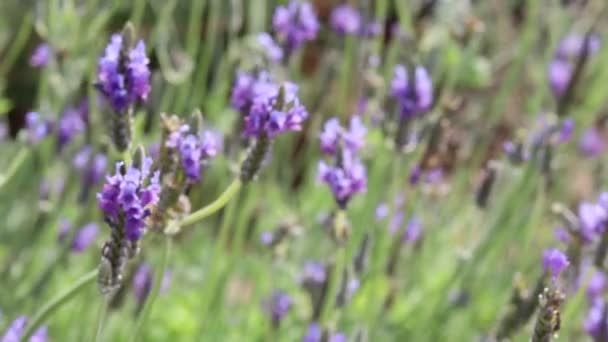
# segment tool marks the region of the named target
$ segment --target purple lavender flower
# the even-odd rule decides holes
[[[329,337],[329,339],[328,342],[347,342],[347,337],[345,334],[341,333],[336,333]]]
[[[132,285],[133,287],[134,295],[138,303],[143,303],[149,294],[151,290],[153,284],[152,271],[151,267],[146,263],[142,263],[137,269],[135,274],[133,277]]]
[[[291,0],[287,6],[280,6],[276,8],[273,17],[273,27],[277,35],[284,45],[286,50],[289,52],[296,50],[304,43],[312,40],[316,38],[319,27],[319,23],[312,4],[308,2],[302,2],[298,0]]]
[[[421,221],[418,218],[414,217],[410,219],[407,225],[405,232],[403,236],[403,242],[413,244],[419,240],[423,233],[423,229]]]
[[[556,58],[566,59],[577,58],[583,54],[585,46],[585,41],[586,37],[578,34],[569,34],[565,37],[564,37],[560,43],[556,52]],[[589,36],[588,49],[589,56],[598,52],[601,46],[601,41],[598,35],[593,34]]]
[[[570,140],[572,137],[575,127],[575,123],[573,119],[571,118],[567,118],[563,120],[561,128],[559,132],[558,141],[558,143],[564,143]]]
[[[591,235],[605,232],[605,227],[606,219],[608,219],[608,213],[605,208],[598,204],[586,202],[579,203],[578,211],[578,215],[580,222],[581,227],[581,232],[585,232],[587,235]]]
[[[336,200],[340,206],[344,207],[346,204],[354,194],[366,191],[367,181],[365,168],[361,161],[351,156],[348,161],[342,167],[336,166],[331,166],[322,161],[319,162],[318,172],[320,180],[328,185],[332,191]]]
[[[304,283],[322,284],[326,281],[327,277],[325,266],[322,263],[309,261],[304,264],[304,266],[301,281]]]
[[[145,101],[150,91],[150,72],[148,67],[149,61],[146,55],[144,42],[140,40],[135,47],[127,51],[123,51],[123,36],[120,34],[114,34],[105,50],[104,54],[100,59],[98,63],[98,77],[97,86],[100,91],[106,98],[116,112],[120,113],[124,112],[127,107],[133,104],[137,101]]]
[[[590,279],[587,288],[587,295],[590,300],[593,300],[601,297],[603,293],[606,288],[606,283],[607,279],[603,272],[597,270]]]
[[[409,74],[406,68],[401,65],[396,65],[394,73],[394,77],[391,83],[391,92],[393,97],[395,97],[400,109],[401,115],[408,118],[424,113],[430,109],[433,101],[433,90],[432,81],[430,76],[425,68],[421,66],[417,66],[414,70],[413,75]]]
[[[545,270],[550,273],[553,279],[556,279],[559,275],[569,264],[569,262],[565,254],[560,251],[556,249],[547,249],[543,254],[543,266]]]
[[[31,66],[37,68],[42,68],[47,65],[52,54],[52,50],[47,43],[40,43],[35,49],[29,60]]]
[[[583,324],[584,329],[588,334],[598,339],[602,332],[608,329],[608,322],[604,319],[605,302],[601,299],[597,299],[593,301]]]
[[[25,119],[25,127],[27,132],[27,136],[29,141],[34,144],[39,142],[43,139],[50,134],[52,125],[50,121],[42,119],[38,112],[27,112]]]
[[[283,58],[284,53],[282,49],[274,40],[271,35],[265,32],[263,32],[257,35],[257,41],[260,45],[264,51],[269,61],[273,63],[280,63]]]
[[[180,157],[181,165],[185,175],[189,181],[194,182],[199,181],[203,164],[209,159],[216,156],[221,148],[222,144],[222,140],[221,135],[213,131],[204,131],[200,136],[189,133],[190,129],[188,125],[183,125],[179,130],[172,133],[167,140],[166,146],[173,149],[176,149]]]
[[[28,322],[28,318],[25,316],[19,316],[12,322],[6,331],[2,338],[1,342],[19,342],[22,336],[25,331],[26,326]]]
[[[583,155],[590,157],[595,157],[603,153],[605,146],[604,139],[602,135],[599,130],[595,127],[591,127],[584,132],[580,140],[579,144],[579,148]]]
[[[376,220],[381,220],[385,218],[389,215],[389,208],[387,204],[385,203],[380,203],[376,208],[375,212]]]
[[[47,342],[48,340],[48,328],[47,326],[43,326],[39,328],[38,328],[31,337],[30,336],[29,342]]]
[[[299,89],[294,83],[286,82],[280,88],[270,89],[258,95],[253,100],[250,112],[245,118],[245,124],[244,135],[251,137],[259,137],[263,135],[273,138],[283,133],[290,131],[297,131],[301,130],[303,122],[307,119],[308,113],[306,109],[301,103],[297,95]],[[283,88],[284,98],[284,104],[283,108],[277,108],[277,101],[281,91]]]
[[[65,241],[72,228],[72,223],[68,220],[64,218],[60,220],[60,221],[58,229],[58,238],[57,236],[58,242],[60,242],[61,243]]]
[[[362,26],[362,19],[360,13],[356,9],[351,6],[347,4],[342,4],[333,9],[330,19],[331,27],[338,33],[344,35],[350,35],[357,34],[361,30]]]
[[[150,169],[152,162],[151,158],[146,158],[143,163],[141,169],[131,166],[127,168],[124,174],[120,171],[124,164],[121,162],[117,163],[115,175],[107,177],[101,192],[97,196],[100,208],[104,212],[107,221],[114,227],[124,227],[127,238],[132,241],[136,241],[142,236],[145,226],[145,220],[151,213],[151,207],[155,206],[158,201],[160,192],[159,173],[157,170],[150,178]]]
[[[278,91],[278,86],[271,78],[267,72],[261,72],[256,75],[239,71],[232,89],[231,98],[231,106],[238,111],[244,116],[248,115],[255,99],[267,96]]]
[[[309,325],[306,333],[302,340],[302,342],[321,342],[322,336],[322,330],[320,326],[316,323],[315,324],[314,322]]]
[[[73,108],[68,108],[63,115],[59,120],[57,129],[58,141],[60,148],[68,144],[77,134],[82,133],[85,129],[85,124],[79,111]]]
[[[92,222],[87,224],[78,231],[75,236],[71,247],[72,251],[76,253],[80,253],[86,250],[90,245],[94,243],[98,233],[99,229],[98,225]]]
[[[569,244],[571,240],[571,235],[567,228],[561,227],[557,227],[555,230],[555,238],[559,241],[565,244]]]
[[[290,296],[282,291],[276,290],[269,299],[266,305],[270,314],[273,324],[277,325],[282,321],[289,311],[292,306],[293,302]]]
[[[567,61],[560,59],[554,59],[549,65],[548,73],[549,77],[549,82],[551,89],[556,97],[560,97],[564,94],[568,87],[573,73],[574,69],[571,63]]]
[[[101,153],[94,155],[91,146],[86,145],[77,153],[75,155],[72,161],[72,164],[76,170],[80,172],[81,182],[81,198],[85,198],[88,194],[91,188],[100,183],[105,172],[107,163],[107,157],[105,154]]]

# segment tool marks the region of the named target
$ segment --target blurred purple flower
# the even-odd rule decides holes
[[[587,295],[590,300],[595,300],[593,299],[601,298],[606,287],[606,277],[602,271],[596,271],[590,279],[587,288]]]
[[[315,324],[314,322],[309,325],[306,333],[302,340],[302,342],[321,342],[322,336],[322,330],[320,326],[316,323]]]
[[[312,4],[310,3],[297,0],[291,0],[287,6],[278,6],[275,10],[273,17],[273,27],[277,35],[282,41],[288,54],[297,49],[304,43],[315,39],[320,26]]]
[[[48,63],[52,55],[52,50],[50,46],[46,43],[40,43],[35,49],[33,53],[30,58],[29,62],[31,66],[37,68],[41,68],[45,67]]]
[[[362,18],[360,13],[356,9],[351,6],[347,4],[343,4],[334,8],[331,14],[330,20],[331,26],[337,33],[345,35],[351,35],[356,34],[361,31],[362,25]]]
[[[31,337],[30,336],[29,342],[46,342],[49,340],[48,337],[48,328],[47,326],[43,326],[39,328],[38,328]]]
[[[557,227],[555,230],[555,238],[559,241],[565,244],[569,244],[571,240],[571,236],[569,230],[563,227]]]
[[[209,159],[216,156],[221,148],[222,143],[222,139],[221,135],[213,131],[205,131],[198,135],[188,133],[190,129],[188,125],[183,125],[178,131],[172,132],[166,142],[166,146],[173,149],[176,149],[179,155],[182,168],[188,180],[192,182],[198,182],[200,179],[202,167]]]
[[[272,81],[270,75],[266,72],[261,72],[256,75],[244,72],[238,72],[231,93],[231,106],[238,111],[244,116],[248,115],[254,100],[263,96],[270,96],[269,94],[278,91],[278,85]]]
[[[391,83],[391,93],[398,103],[402,117],[410,118],[423,113],[427,111],[431,108],[433,99],[433,90],[432,81],[430,76],[425,68],[421,66],[417,66],[414,70],[413,75],[408,73],[407,69],[402,65],[397,65],[394,72],[394,76]]]
[[[578,216],[580,221],[581,227],[581,231],[585,232],[589,232],[589,234],[599,233],[603,233],[605,231],[605,227],[606,219],[608,219],[608,213],[605,208],[600,205],[595,203],[585,202],[580,202],[578,209]]]
[[[146,263],[142,263],[137,269],[133,279],[132,283],[134,294],[136,300],[139,304],[143,303],[149,294],[151,290],[153,283],[152,270],[150,266]]]
[[[321,284],[325,282],[327,278],[326,270],[324,265],[322,263],[309,261],[304,264],[301,281],[304,283],[308,283]]]
[[[376,220],[381,220],[385,218],[389,215],[389,208],[387,204],[385,203],[381,203],[376,207],[375,214]]]
[[[50,121],[42,119],[38,112],[27,112],[25,119],[25,128],[27,132],[27,135],[29,142],[34,144],[39,142],[47,136],[49,135],[52,129],[52,124]]]
[[[585,36],[577,34],[567,34],[561,41],[556,52],[556,58],[567,59],[577,58],[581,56],[584,51],[585,45]],[[593,34],[589,36],[588,49],[588,54],[592,55],[596,53],[600,50],[601,46],[601,42],[600,38],[597,34]]]
[[[595,157],[603,153],[605,145],[603,137],[599,130],[595,127],[591,127],[584,132],[579,143],[579,149],[585,156],[590,157]]]
[[[562,96],[568,88],[573,71],[573,66],[567,61],[560,59],[554,59],[549,65],[549,69],[548,73],[549,77],[549,82],[551,89],[556,97]]]
[[[61,243],[65,241],[72,228],[72,223],[68,220],[64,218],[62,218],[59,223],[58,228],[58,234],[57,238],[59,243]]]
[[[403,236],[403,242],[413,244],[419,240],[423,233],[423,227],[421,222],[417,217],[412,217],[408,223],[405,232]]]
[[[561,128],[559,132],[558,141],[558,143],[564,143],[568,141],[572,138],[575,127],[575,123],[573,119],[571,118],[567,118],[563,120]]]
[[[347,337],[345,334],[341,333],[336,333],[329,337],[329,339],[328,342],[347,342]]]
[[[263,49],[270,62],[275,63],[279,63],[283,58],[283,51],[281,47],[275,42],[271,35],[265,32],[263,32],[257,35],[257,41]]]
[[[272,295],[265,304],[270,315],[273,323],[275,325],[280,323],[288,313],[293,304],[291,297],[283,291],[277,290]]]
[[[83,227],[75,234],[74,239],[71,247],[72,251],[76,253],[80,253],[86,250],[90,245],[94,243],[98,233],[99,229],[98,225],[92,222],[87,224]]]
[[[84,132],[85,128],[85,124],[79,111],[73,108],[68,108],[59,120],[57,129],[58,141],[60,148],[66,145],[78,134]]]
[[[605,307],[605,303],[603,299],[598,298],[592,302],[591,306],[583,323],[584,329],[587,333],[595,338],[599,338],[602,332],[608,329],[608,322],[606,322],[604,315]]]
[[[547,249],[543,254],[543,267],[545,271],[549,272],[554,279],[558,277],[563,270],[570,264],[565,254],[557,249]]]
[[[26,326],[28,322],[28,318],[25,316],[19,316],[10,324],[2,338],[1,342],[19,342],[22,336],[25,331]]]

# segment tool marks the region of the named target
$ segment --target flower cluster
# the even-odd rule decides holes
[[[149,264],[145,263],[141,263],[137,269],[133,277],[132,286],[134,295],[138,305],[141,306],[145,301],[149,295],[153,285],[154,280],[153,277],[153,271]],[[160,288],[160,294],[164,293],[168,290],[170,283],[171,277],[171,273],[168,269],[163,275],[163,277]]]
[[[596,340],[599,340],[603,331],[607,331],[608,327],[608,321],[605,315],[605,309],[606,303],[604,297],[607,283],[606,275],[600,271],[596,271],[591,277],[587,285],[587,298],[589,302],[589,310],[583,324],[585,331]]]
[[[324,341],[323,336],[323,330],[318,323],[313,322],[309,326],[305,335],[302,340],[302,342],[319,342]],[[329,342],[346,342],[347,338],[345,334],[337,332],[330,335],[327,340]]]
[[[27,112],[25,119],[25,127],[27,134],[27,138],[29,142],[34,144],[39,142],[51,133],[52,129],[52,125],[51,121],[43,119],[38,112]]]
[[[362,26],[362,20],[361,15],[356,9],[351,6],[347,4],[342,4],[333,9],[330,19],[331,27],[337,32],[341,34],[351,35],[359,32]]]
[[[97,196],[100,209],[104,212],[106,219],[112,227],[124,227],[127,239],[135,241],[142,237],[145,226],[145,220],[151,213],[151,208],[158,202],[160,190],[159,177],[159,173],[157,170],[150,178],[150,168],[153,161],[149,158],[145,158],[140,169],[130,165],[123,173],[124,163],[120,162],[116,166],[116,173],[112,176],[107,176],[106,181],[101,192]]]
[[[105,172],[107,163],[107,156],[102,153],[93,154],[93,150],[92,147],[87,145],[80,150],[74,157],[72,161],[72,164],[76,170],[80,172],[81,178],[82,191],[83,196],[87,194],[90,188],[100,183],[101,180]]]
[[[196,182],[200,180],[201,168],[207,160],[216,156],[221,148],[222,142],[221,137],[218,133],[211,131],[204,131],[200,136],[189,132],[191,128],[187,125],[182,125],[179,130],[171,133],[166,142],[166,147],[173,149],[178,152],[181,167],[186,177],[189,181]]]
[[[58,143],[60,148],[70,143],[74,137],[85,130],[85,122],[82,113],[78,109],[74,108],[68,108],[61,117],[58,122],[57,127],[57,131]]]
[[[144,42],[140,40],[134,48],[124,45],[125,38],[120,34],[113,34],[111,39],[105,50],[105,54],[99,59],[98,66],[98,77],[97,86],[100,91],[107,99],[115,111],[120,113],[125,111],[128,107],[138,101],[145,101],[149,95],[150,89],[150,71],[148,66],[149,60],[146,54]]]
[[[582,154],[587,157],[596,157],[602,154],[605,149],[605,140],[602,132],[600,128],[593,126],[585,130],[585,131],[580,139],[579,144],[579,149]]]
[[[337,118],[332,118],[325,123],[323,131],[320,136],[320,144],[322,152],[333,157],[334,161],[334,165],[329,165],[324,161],[320,161],[318,167],[319,179],[330,187],[339,206],[344,207],[353,195],[366,190],[367,179],[365,167],[359,158],[358,153],[363,146],[366,133],[366,129],[358,116],[353,116],[350,121],[350,125],[348,130],[340,126],[339,122]]]
[[[234,109],[238,111],[244,116],[248,115],[254,102],[254,100],[262,97],[274,91],[276,91],[277,87],[276,83],[272,81],[269,73],[265,72],[260,72],[255,75],[250,73],[242,72],[238,72],[231,94],[231,104]]]
[[[426,69],[422,66],[418,66],[413,69],[413,73],[408,73],[408,70],[402,65],[396,65],[394,72],[394,76],[391,83],[391,94],[397,101],[401,115],[406,118],[414,117],[427,111],[431,108],[433,101],[433,87],[431,78]]]
[[[273,17],[273,27],[277,35],[284,45],[286,50],[290,52],[299,48],[304,42],[313,40],[317,35],[319,28],[319,23],[312,4],[308,2],[302,2],[298,0],[291,0],[288,5],[276,7]]]
[[[600,48],[601,44],[599,36],[593,34],[586,37],[576,34],[569,34],[561,41],[553,59],[548,68],[549,83],[552,91],[556,97],[562,97],[570,85],[571,79],[573,75],[577,59],[595,54]]]
[[[557,249],[547,249],[543,254],[543,266],[544,270],[550,274],[554,280],[556,279],[566,267],[570,264],[565,254]]]
[[[264,32],[257,35],[257,42],[263,50],[266,56],[270,62],[274,63],[278,63],[282,60],[284,55],[283,50],[275,41],[270,34]]]
[[[270,315],[270,317],[274,325],[277,326],[285,317],[287,315],[293,304],[292,298],[286,293],[280,290],[275,290],[271,297],[266,301],[265,306]]]

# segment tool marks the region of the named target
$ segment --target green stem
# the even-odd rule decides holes
[[[341,283],[346,262],[346,247],[340,244],[336,253],[336,260],[329,279],[328,289],[323,302],[323,306],[321,310],[320,318],[320,322],[326,327],[333,309],[336,303],[336,299],[341,286]]]
[[[164,275],[168,265],[170,253],[171,251],[172,241],[170,237],[165,237],[165,247],[163,251],[162,259],[160,268],[156,271],[154,283],[150,293],[148,297],[145,301],[144,306],[138,317],[134,330],[130,339],[130,341],[134,342],[138,339],[140,330],[144,325],[149,315],[159,293],[162,283]]]
[[[42,323],[61,306],[66,303],[89,284],[94,282],[97,278],[98,271],[96,269],[80,277],[73,285],[58,295],[40,309],[35,315],[31,321],[21,339],[22,342],[27,341],[38,327]]]
[[[12,67],[21,53],[23,48],[26,44],[31,33],[33,27],[32,23],[34,14],[30,13],[25,16],[21,22],[21,25],[18,31],[15,35],[15,38],[11,46],[0,64],[0,74],[5,75]]]
[[[18,152],[17,157],[13,158],[12,162],[4,175],[0,174],[0,189],[14,176],[21,165],[25,160],[29,154],[30,150],[26,147],[24,147]]]
[[[243,184],[239,178],[235,178],[235,179],[217,199],[208,205],[192,213],[186,217],[180,222],[180,226],[183,227],[193,224],[199,221],[208,216],[209,216],[223,208],[230,200],[234,195],[238,193],[241,188]]]
[[[97,327],[95,337],[93,341],[95,342],[100,341],[102,341],[103,328],[106,320],[109,298],[103,298],[102,302],[100,305],[100,307],[97,319]]]

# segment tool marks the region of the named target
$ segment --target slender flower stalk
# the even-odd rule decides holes
[[[188,226],[200,221],[205,218],[215,213],[220,210],[239,192],[243,185],[242,181],[237,177],[224,191],[218,198],[208,205],[192,213],[179,222],[179,226],[182,227]]]
[[[52,314],[64,304],[68,302],[73,298],[81,291],[96,280],[98,275],[98,270],[94,270],[79,278],[73,285],[67,288],[52,299],[46,304],[42,306],[39,310],[33,317],[21,339],[22,342],[28,341],[28,340],[36,330],[40,324],[44,323]]]

